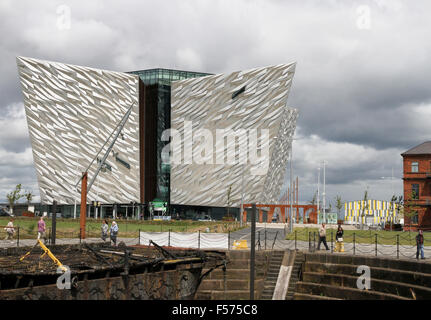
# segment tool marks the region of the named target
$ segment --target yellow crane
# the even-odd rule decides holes
[[[67,271],[67,268],[63,266],[63,265],[52,253],[42,242],[39,238],[37,241],[37,242],[33,248],[23,256],[20,259],[20,261],[23,261],[32,251],[38,244],[40,245],[44,252],[41,256],[42,257],[46,254],[52,259],[54,263],[56,263],[59,268],[61,268],[62,271]]]

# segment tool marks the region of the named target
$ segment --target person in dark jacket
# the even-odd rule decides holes
[[[341,226],[341,224],[339,224],[338,227],[336,234],[336,246],[334,251],[337,252],[344,252],[344,246],[343,237],[344,231]]]
[[[421,254],[421,259],[425,259],[424,254],[424,240],[423,231],[421,230],[419,230],[418,234],[416,237],[417,250],[416,255],[416,259],[419,259],[419,250]]]

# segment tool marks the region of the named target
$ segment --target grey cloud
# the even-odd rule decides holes
[[[23,151],[30,147],[30,143],[26,119],[25,120],[24,108],[23,103],[16,103],[3,108],[2,113],[0,116],[0,137],[3,137],[0,141],[0,155],[2,154],[1,149],[18,153]],[[0,166],[2,163],[2,161],[7,161],[7,157],[3,157],[0,161]]]
[[[17,184],[22,184],[22,188],[25,190],[32,191],[38,197],[39,193],[36,177],[36,173],[34,168],[32,165],[24,167],[18,168],[14,166],[0,166],[0,174],[2,178],[0,180],[0,203],[6,202],[6,194],[14,190]]]
[[[127,71],[156,67],[187,69],[214,73],[245,69],[260,66],[297,61],[297,69],[288,103],[299,109],[298,127],[305,138],[315,135],[327,142],[345,142],[378,150],[391,150],[385,157],[400,171],[400,153],[428,138],[430,115],[414,111],[420,106],[431,106],[431,76],[427,69],[431,62],[431,31],[428,13],[431,9],[430,1],[403,2],[399,1],[317,1],[171,1],[167,2],[145,1],[60,1],[44,2],[3,0],[0,4],[0,28],[6,36],[0,44],[0,114],[5,115],[10,105],[23,102],[14,58],[19,55],[119,71]],[[379,163],[372,151],[366,160],[353,159],[350,166],[337,168],[328,166],[329,189],[344,188],[349,194],[358,189],[343,187],[349,184],[356,185],[380,175],[390,175],[390,166]],[[0,129],[0,150],[19,153],[30,145],[20,123],[16,130]],[[303,181],[304,194],[312,189],[315,165],[309,163],[301,165],[295,160],[295,171]],[[71,7],[71,29],[60,31],[56,26],[58,16],[56,10],[61,3]],[[371,30],[357,29],[357,8],[362,5],[369,5],[371,16]],[[19,168],[7,167],[9,172],[22,178]],[[331,151],[344,158],[343,145]]]

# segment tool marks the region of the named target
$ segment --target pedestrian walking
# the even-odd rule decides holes
[[[322,241],[323,243],[326,248],[326,250],[329,250],[329,248],[326,241],[326,228],[324,223],[322,223],[322,225],[319,230],[319,240],[317,250],[320,250],[320,245]]]
[[[117,223],[114,220],[111,225],[110,232],[110,239],[114,246],[116,246],[117,236],[119,228],[118,227]]]
[[[106,239],[108,235],[108,230],[109,228],[107,220],[103,220],[101,228],[101,237],[103,241],[106,241]]]
[[[419,259],[419,251],[421,255],[421,259],[425,259],[424,254],[424,240],[423,231],[421,230],[419,230],[418,234],[416,237],[417,250],[416,255],[416,259]]]
[[[6,235],[5,240],[11,240],[12,243],[13,237],[15,230],[13,223],[13,218],[11,218],[7,225],[4,229],[6,231]]]
[[[42,237],[44,241],[45,244],[46,242],[46,225],[44,220],[44,216],[41,216],[39,221],[38,222],[38,234],[37,238],[39,241]]]
[[[336,234],[336,241],[335,252],[344,252],[344,246],[343,237],[344,231],[341,226],[341,224],[339,224],[338,227]]]

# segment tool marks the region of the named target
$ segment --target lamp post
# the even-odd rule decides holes
[[[74,196],[74,207],[73,218],[76,219],[77,200],[76,196]],[[78,173],[79,160],[78,158],[76,161],[76,170]],[[78,156],[80,154],[79,151],[80,151],[79,147],[79,143],[77,142],[76,141],[77,147],[78,145],[77,152]],[[80,195],[80,191],[75,186],[75,190],[73,192],[77,191],[76,192],[78,193],[78,197]]]
[[[251,220],[251,234],[250,255],[250,300],[254,300],[254,290],[255,268],[255,243],[256,221],[256,215],[257,211],[255,202],[252,205],[251,215],[252,213]]]
[[[290,191],[291,195],[290,208],[290,221],[289,230],[291,234],[293,231],[293,173],[292,164],[293,142],[291,138],[290,162]]]
[[[317,191],[317,215],[319,218],[320,210],[320,164],[319,162],[318,170],[318,174]]]
[[[393,185],[394,175],[393,167],[392,166],[392,170],[391,174],[392,173],[391,177],[381,177],[381,179],[391,179],[391,187],[392,197],[394,194],[394,189]]]
[[[291,138],[288,138],[290,142],[289,162],[290,180],[290,193],[289,191],[290,197],[290,203],[289,224],[289,233],[293,232],[293,197],[294,193],[293,188],[293,169],[292,165],[293,153],[293,140],[299,140],[296,138]],[[287,188],[287,178],[285,181]],[[278,137],[273,138],[277,140]],[[287,203],[287,199],[286,197],[286,201]]]
[[[289,137],[290,143],[289,162],[289,168],[290,174],[289,172],[290,180],[290,189],[289,194],[287,191],[286,193],[286,197],[285,201],[287,204],[287,199],[288,199],[290,195],[290,204],[289,223],[289,232],[291,233],[293,230],[293,187],[293,175],[292,162],[293,144],[293,140],[297,140]],[[286,186],[287,188],[287,184],[286,182]]]
[[[243,164],[242,169],[242,174],[241,191],[241,198],[240,215],[240,224],[241,228],[243,226],[243,222],[244,204],[244,178],[245,164]]]
[[[289,233],[293,232],[293,197],[294,193],[293,188],[293,169],[292,165],[293,159],[293,140],[298,140],[302,138],[289,138],[290,142],[290,148],[289,159],[290,165],[289,163],[290,177],[290,211],[289,218],[290,216],[289,229]]]
[[[326,191],[325,172],[325,160],[323,160],[323,195],[322,193],[323,201],[323,222],[326,223],[326,196],[325,189]]]

